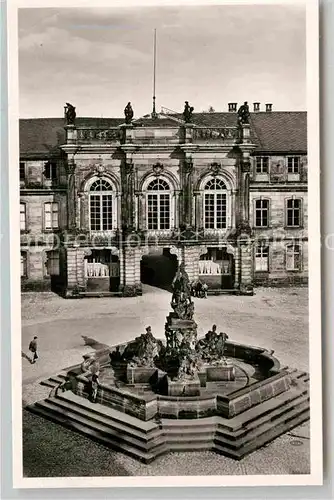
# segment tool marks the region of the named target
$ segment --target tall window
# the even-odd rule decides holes
[[[269,213],[269,200],[265,199],[260,199],[255,201],[255,226],[258,227],[268,227]]]
[[[111,230],[113,229],[113,188],[110,182],[105,179],[98,179],[91,184],[90,191],[90,227],[92,231]]]
[[[57,229],[59,226],[59,216],[58,203],[54,202],[49,202],[51,203],[45,203],[44,206],[44,225],[45,229]]]
[[[20,229],[21,231],[25,231],[26,229],[26,204],[24,203],[20,203]]]
[[[258,156],[255,161],[256,161],[256,173],[259,174],[268,174],[269,170],[269,157],[265,156],[262,157]]]
[[[299,174],[300,166],[300,158],[297,156],[291,156],[287,158],[288,170],[288,174]]]
[[[287,226],[290,227],[299,227],[301,223],[301,200],[299,199],[290,199],[288,200],[287,201],[286,209],[287,213],[286,216]]]
[[[170,186],[166,181],[160,178],[157,178],[150,182],[147,188],[148,193],[147,196],[147,212],[148,230],[157,230],[170,229],[170,220],[171,216],[170,203]]]
[[[269,268],[269,248],[267,245],[261,244],[256,246],[255,253],[255,271],[257,271],[268,272]]]
[[[19,167],[20,177],[20,181],[25,181],[26,177],[26,173],[25,162],[20,162]]]
[[[227,192],[225,183],[220,178],[213,178],[207,182],[204,188],[205,191],[204,196],[204,216],[205,228],[210,229],[225,229],[227,226]]]
[[[290,244],[286,247],[286,269],[289,271],[297,271],[301,270],[301,249],[300,245],[294,243]]]
[[[45,165],[44,171],[44,175],[46,179],[55,181],[57,178],[57,166],[56,162],[47,162]]]
[[[20,261],[20,265],[21,277],[26,277],[27,275],[27,252],[23,251],[21,251]]]

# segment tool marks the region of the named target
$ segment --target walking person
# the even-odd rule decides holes
[[[38,353],[38,346],[37,341],[38,337],[36,336],[34,336],[33,341],[32,339],[29,345],[29,351],[33,353],[33,357],[31,361],[32,364],[34,364],[37,360],[39,358]]]

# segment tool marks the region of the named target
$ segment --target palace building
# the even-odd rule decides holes
[[[142,293],[142,283],[169,287],[178,265],[183,261],[190,280],[205,282],[212,293],[251,294],[257,285],[307,284],[308,272],[307,222],[307,116],[305,112],[275,112],[269,103],[263,112],[259,103],[255,103],[246,120],[240,119],[236,103],[230,103],[228,112],[190,113],[192,117],[170,112],[154,113],[135,119],[127,114],[125,118],[80,118],[68,108],[64,118],[20,119],[20,169],[21,282],[23,290],[54,290],[66,297],[90,295],[138,295]]]

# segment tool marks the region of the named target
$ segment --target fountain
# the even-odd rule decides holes
[[[217,331],[216,325],[201,339],[197,339],[197,325],[194,320],[194,303],[191,296],[189,278],[182,263],[173,279],[171,307],[165,326],[165,341],[155,338],[149,325],[146,332],[127,343],[98,351],[91,356],[85,356],[84,362],[63,374],[67,382],[52,390],[48,398],[29,407],[31,411],[78,431],[106,445],[124,452],[147,463],[163,453],[170,451],[212,450],[233,458],[239,459],[308,419],[309,413],[308,373],[281,367],[271,350],[232,342],[226,333]],[[92,399],[92,377],[97,386]]]

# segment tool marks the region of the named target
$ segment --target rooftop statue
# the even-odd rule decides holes
[[[131,124],[131,122],[133,118],[134,114],[133,109],[131,105],[131,101],[130,103],[129,101],[124,110],[125,120],[126,124]]]
[[[65,111],[65,116],[67,123],[67,125],[74,125],[76,117],[76,113],[75,108],[74,106],[67,102],[66,104]]]
[[[250,116],[249,107],[247,101],[242,105],[241,105],[238,111],[238,120],[239,124],[249,124],[249,120]]]
[[[192,107],[190,106],[188,101],[185,101],[185,105],[183,115],[184,120],[186,123],[190,123],[192,118],[193,110],[194,112],[194,107]]]

